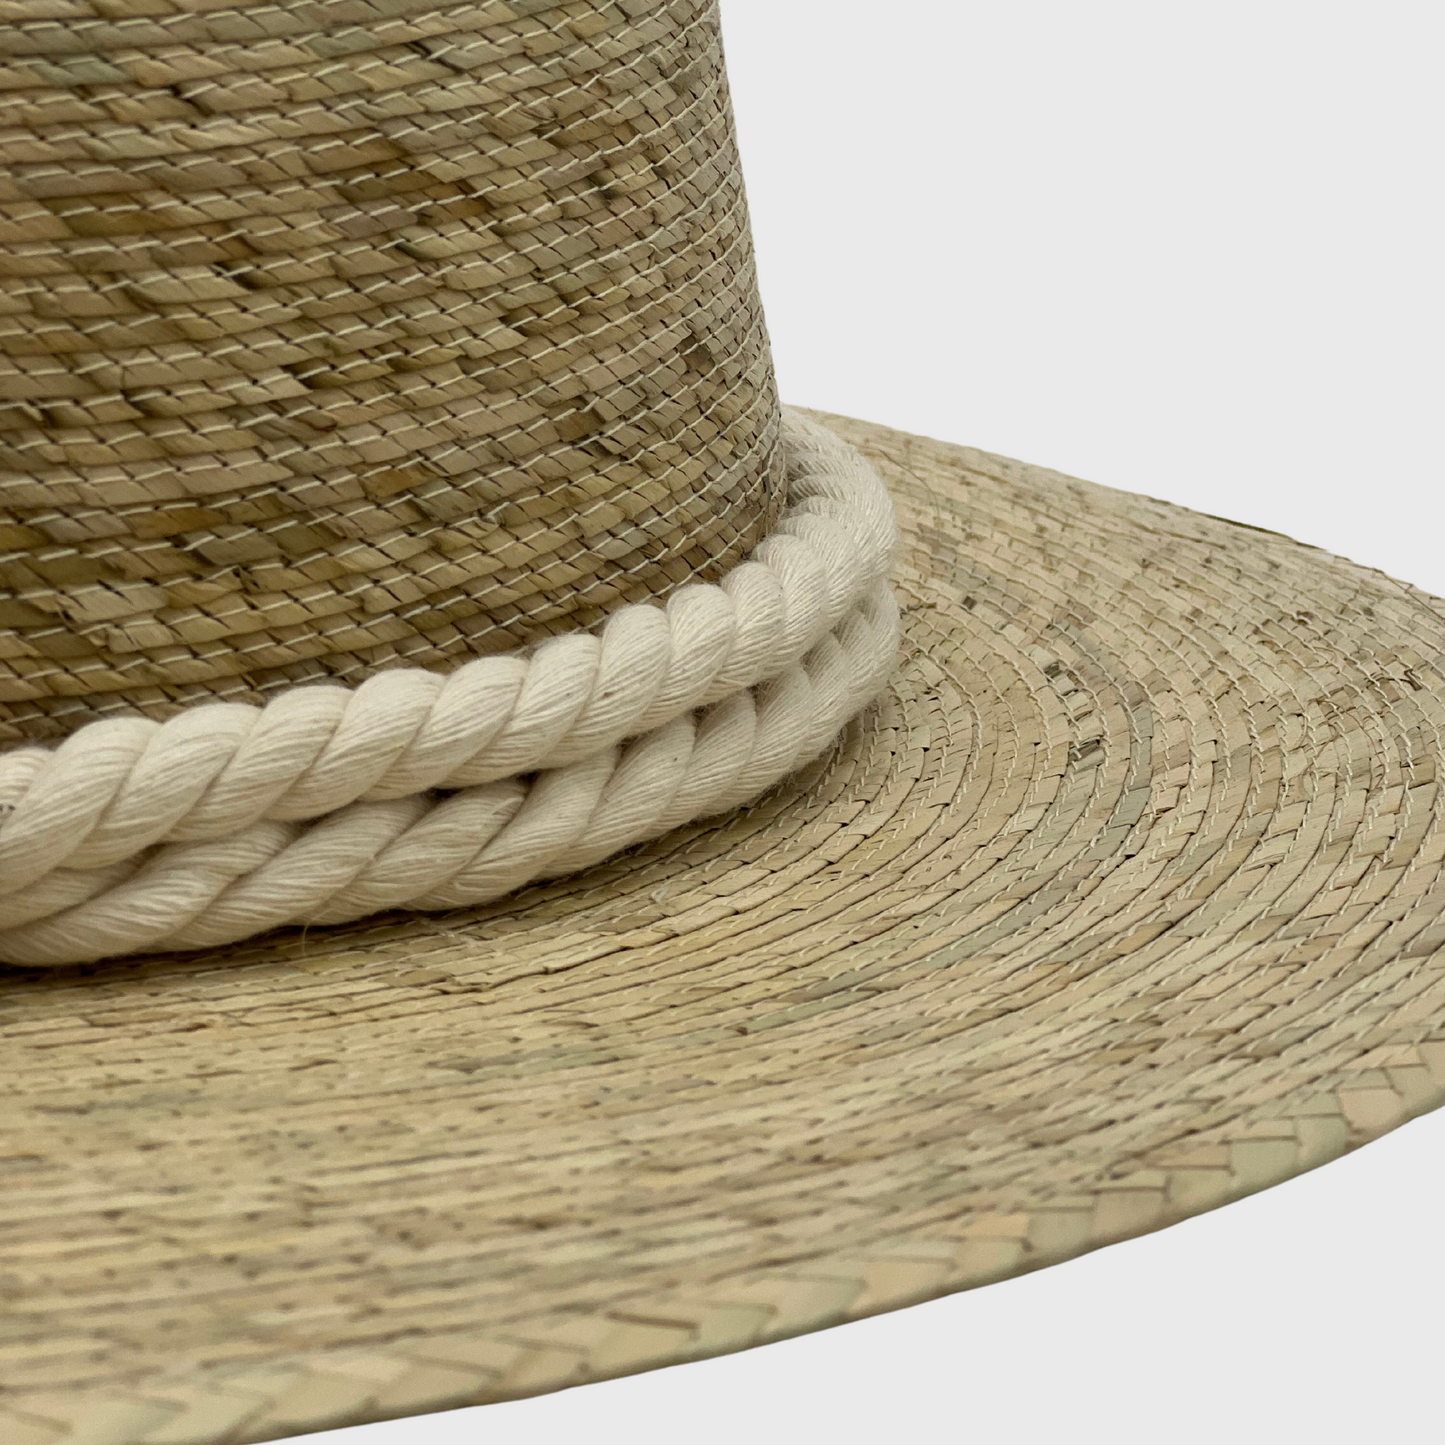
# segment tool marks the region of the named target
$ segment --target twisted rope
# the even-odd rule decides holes
[[[618,610],[599,635],[555,638],[526,653],[479,659],[444,677],[411,668],[381,674],[352,689],[300,687],[263,707],[205,704],[162,724],[130,717],[88,725],[51,752],[28,747],[0,758],[0,871],[0,960],[27,965],[85,961],[140,950],[178,950],[232,942],[284,923],[348,921],[387,908],[444,908],[485,902],[536,878],[573,871],[688,820],[737,807],[815,755],[884,683],[896,650],[897,616],[885,578],[894,537],[891,505],[876,475],[852,449],[804,419],[788,416],[783,437],[789,460],[789,509],[773,534],[719,584],[682,588],[664,609],[644,604]]]

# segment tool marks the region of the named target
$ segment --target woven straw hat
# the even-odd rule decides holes
[[[420,0],[21,0],[0,29],[0,328],[0,961],[5,1190],[0,1197],[0,1437],[9,1445],[227,1445],[525,1395],[765,1342],[1024,1272],[1203,1211],[1331,1159],[1445,1098],[1445,614],[1431,597],[1284,537],[872,424],[778,407],[758,296],[712,0],[483,0],[444,9]]]

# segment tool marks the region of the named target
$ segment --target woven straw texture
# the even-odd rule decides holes
[[[1442,605],[1406,586],[1280,537],[967,450],[830,417],[876,463],[896,495],[905,542],[896,578],[909,649],[888,694],[819,762],[738,815],[684,828],[621,859],[477,910],[294,934],[212,955],[3,977],[6,1190],[0,1198],[1,1432],[8,1445],[224,1445],[522,1395],[747,1346],[1017,1274],[1197,1213],[1326,1161],[1445,1099],[1445,685]]]
[[[165,0],[27,0],[8,9],[0,40],[0,742],[56,736],[115,707],[160,716],[213,696],[255,702],[280,686],[328,675],[355,681],[396,662],[436,668],[596,621],[619,605],[720,576],[762,537],[782,504],[777,404],[756,284],[713,0],[588,0],[562,5],[486,0],[440,9],[430,0],[254,0],[222,6]]]

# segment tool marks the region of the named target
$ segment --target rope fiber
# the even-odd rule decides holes
[[[294,688],[266,705],[203,704],[164,722],[130,716],[88,724],[51,751],[30,746],[0,756],[0,961],[36,965],[82,962],[144,950],[172,951],[228,944],[284,924],[341,923],[387,909],[443,909],[487,902],[535,879],[576,871],[640,841],[748,801],[815,756],[882,687],[896,659],[898,616],[886,578],[895,538],[892,506],[879,478],[857,452],[802,416],[784,414],[789,507],[771,534],[718,584],[689,584],[667,602],[620,608],[597,634],[567,634],[519,652],[477,659],[446,675],[413,668],[381,672],[354,689],[323,685]]]

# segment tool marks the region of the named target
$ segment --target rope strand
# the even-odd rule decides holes
[[[87,961],[129,952],[218,946],[288,923],[339,923],[389,908],[446,908],[486,902],[536,878],[574,871],[684,821],[737,807],[816,755],[884,683],[896,653],[897,613],[884,577],[893,541],[892,509],[879,481],[858,455],[812,423],[789,417],[790,508],[779,528],[719,584],[684,587],[666,606],[621,608],[596,637],[579,633],[550,640],[528,654],[479,659],[446,676],[409,668],[380,674],[355,689],[300,687],[260,709],[233,704],[205,704],[163,724],[128,717],[89,725],[50,753],[27,748],[0,758],[0,803],[13,807],[0,832],[0,960],[31,965]]]

